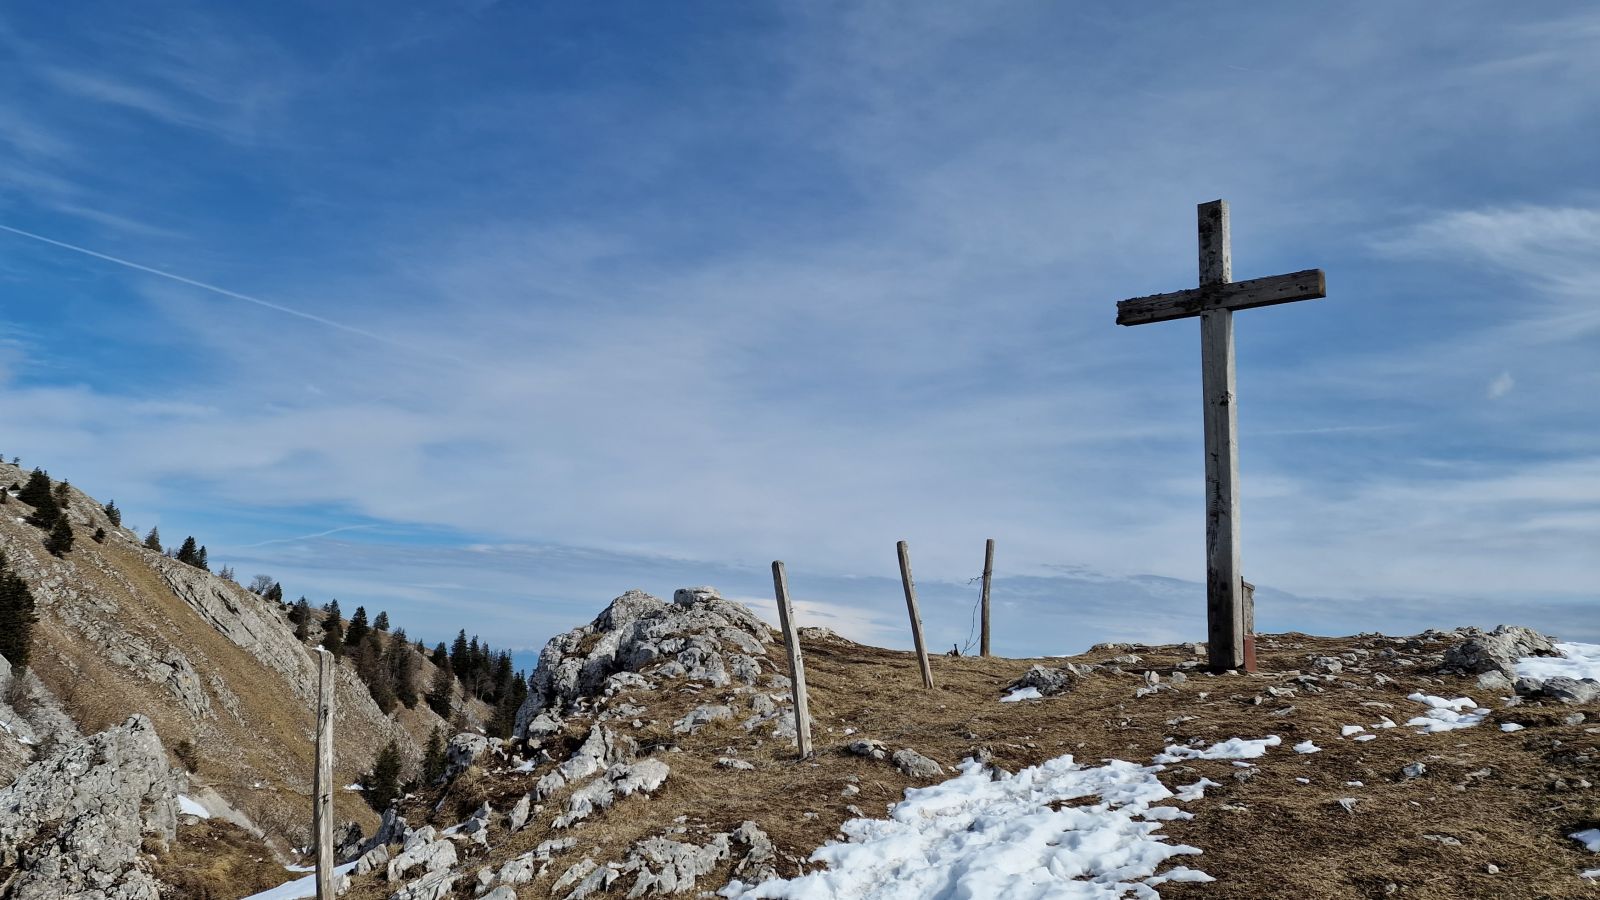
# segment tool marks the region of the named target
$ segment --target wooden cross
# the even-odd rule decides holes
[[[1228,206],[1223,200],[1198,205],[1199,288],[1123,300],[1117,303],[1117,324],[1134,325],[1200,316],[1201,325],[1207,513],[1206,517],[1208,658],[1210,670],[1254,669],[1253,617],[1246,614],[1240,560],[1237,428],[1232,313],[1238,310],[1325,297],[1325,274],[1316,269],[1237,282],[1232,282]]]

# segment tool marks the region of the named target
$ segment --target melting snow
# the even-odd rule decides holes
[[[344,786],[343,790],[350,792],[355,792],[364,791],[365,787],[359,783],[352,783]]]
[[[971,760],[961,763],[960,776],[932,786],[910,789],[886,820],[853,819],[841,826],[847,842],[824,845],[810,857],[829,868],[790,880],[776,879],[752,886],[734,880],[719,893],[726,898],[806,900],[847,897],[869,900],[914,900],[929,897],[1087,897],[1157,896],[1152,887],[1169,881],[1212,881],[1205,873],[1179,865],[1158,875],[1155,870],[1174,856],[1199,854],[1198,848],[1166,843],[1158,832],[1163,820],[1190,818],[1189,812],[1151,805],[1175,797],[1155,776],[1162,769],[1113,759],[1100,767],[1083,768],[1066,755],[994,781],[989,770]],[[1053,802],[1095,797],[1094,805],[1052,808]],[[1205,780],[1181,789],[1186,793],[1203,790]]]
[[[1571,838],[1580,842],[1591,852],[1600,853],[1600,828],[1595,828],[1582,831],[1570,835]]]
[[[203,805],[186,795],[178,794],[178,800],[180,811],[183,814],[195,816],[201,818],[209,818],[211,817]]]
[[[1559,657],[1526,657],[1517,661],[1515,670],[1517,675],[1542,680],[1562,676],[1581,680],[1587,678],[1600,680],[1600,644],[1557,642],[1554,648],[1563,655]]]
[[[1503,723],[1500,727],[1501,732],[1513,732],[1523,730],[1525,726],[1517,723]]]
[[[1348,737],[1365,731],[1364,726],[1354,725],[1346,725],[1341,727],[1341,737]]]
[[[1431,709],[1427,714],[1410,719],[1406,725],[1421,727],[1420,733],[1433,733],[1475,726],[1481,723],[1491,710],[1478,707],[1474,700],[1464,697],[1450,700],[1420,693],[1409,694],[1407,699],[1424,704]]]
[[[1295,745],[1292,749],[1297,753],[1302,754],[1310,754],[1320,752],[1322,748],[1317,747],[1310,739]]]
[[[1271,735],[1265,738],[1252,740],[1233,738],[1204,749],[1175,745],[1167,745],[1164,752],[1154,757],[1154,762],[1159,764],[1172,763],[1190,759],[1224,760],[1237,759],[1250,759],[1262,757],[1269,747],[1278,746],[1282,739],[1275,735]]]
[[[1376,739],[1378,735],[1372,734],[1360,734],[1353,739],[1357,742],[1368,742]]]
[[[303,900],[316,897],[316,876],[313,874],[249,896],[242,900]],[[348,872],[354,869],[356,861],[338,866],[333,870],[336,875]]]
[[[1016,702],[1024,700],[1041,699],[1042,695],[1037,687],[1028,686],[1028,687],[1019,688],[1012,691],[1000,699],[1000,702]]]

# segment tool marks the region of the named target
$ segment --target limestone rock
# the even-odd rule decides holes
[[[1530,656],[1546,656],[1555,654],[1553,643],[1549,637],[1524,627],[1500,625],[1491,633],[1476,628],[1463,630],[1465,638],[1445,651],[1441,668],[1471,675],[1492,671],[1497,671],[1508,678],[1516,678],[1515,664],[1518,659]]]
[[[12,785],[0,792],[0,869],[14,869],[5,896],[10,900],[53,900],[70,897],[92,900],[158,900],[158,883],[143,867],[140,844],[147,836],[164,845],[175,838],[178,808],[177,795],[184,787],[181,776],[169,768],[166,754],[150,720],[136,714],[120,726],[102,732],[30,765]]]
[[[1043,696],[1051,696],[1070,691],[1077,683],[1079,676],[1066,668],[1049,668],[1035,664],[1023,676],[1010,684],[1007,688],[1007,692],[1021,689],[1034,688]]]
[[[943,768],[937,763],[925,756],[911,749],[902,749],[894,753],[892,759],[895,766],[903,773],[910,777],[927,779],[938,778],[944,774]]]
[[[391,896],[391,900],[445,900],[451,895],[457,876],[454,872],[446,871],[435,871],[425,875],[402,888]]]
[[[489,747],[488,739],[477,733],[463,732],[451,737],[446,748],[446,780],[452,779],[471,766]]]
[[[674,733],[693,733],[708,723],[732,718],[734,714],[731,707],[723,705],[700,705],[681,718],[674,722],[673,729]]]
[[[413,869],[421,865],[429,874],[448,870],[456,864],[458,857],[453,843],[447,839],[438,839],[406,847],[401,853],[388,861],[386,873],[386,877],[389,882],[400,881]]]
[[[847,748],[849,752],[855,755],[876,759],[885,759],[888,755],[888,748],[882,741],[863,738],[852,742]]]
[[[616,598],[593,622],[552,639],[544,648],[531,679],[530,694],[517,715],[516,735],[527,736],[536,717],[547,710],[561,710],[581,698],[598,696],[610,688],[634,684],[633,679],[613,680],[619,673],[640,673],[649,666],[656,677],[689,677],[721,687],[730,683],[730,666],[742,677],[758,675],[772,630],[746,607],[720,598],[712,588],[679,589],[670,604],[636,589]]]

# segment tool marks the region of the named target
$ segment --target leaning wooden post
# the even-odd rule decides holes
[[[927,690],[934,687],[930,664],[924,641],[921,621],[910,564],[907,541],[899,541],[897,547],[900,571],[908,609],[923,685]]]
[[[991,583],[993,567],[994,547],[995,543],[993,539],[988,539],[986,543],[985,558],[982,576],[981,601],[981,625],[980,656],[987,657],[991,656],[990,634],[990,609]]]
[[[316,767],[314,781],[313,831],[316,848],[316,900],[334,900],[333,787],[333,709],[335,674],[335,657],[327,651],[319,648],[319,690],[316,741]]]
[[[799,756],[803,759],[811,756],[812,748],[808,700],[803,660],[786,579],[784,564],[780,561],[773,561],[772,570],[777,606],[791,672],[791,683]]]

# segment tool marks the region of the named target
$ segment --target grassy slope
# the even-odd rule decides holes
[[[1169,742],[1281,735],[1250,781],[1237,780],[1231,763],[1202,761],[1172,766],[1161,777],[1172,788],[1206,776],[1222,785],[1186,807],[1195,820],[1166,824],[1164,834],[1205,851],[1184,861],[1218,877],[1214,885],[1163,885],[1163,896],[1208,898],[1405,896],[1418,898],[1594,896],[1576,874],[1597,861],[1565,835],[1600,822],[1600,788],[1575,788],[1579,778],[1600,785],[1600,709],[1590,705],[1584,725],[1560,724],[1573,708],[1528,705],[1498,710],[1480,727],[1431,735],[1390,728],[1369,744],[1339,738],[1340,725],[1375,723],[1382,714],[1403,723],[1422,708],[1405,697],[1410,692],[1476,696],[1472,680],[1436,676],[1375,658],[1393,639],[1284,636],[1262,638],[1263,675],[1197,676],[1167,692],[1135,700],[1144,667],[1168,675],[1191,655],[1177,647],[1137,649],[1144,661],[1125,675],[1097,674],[1071,694],[1038,702],[999,704],[1002,688],[1033,664],[1060,665],[1060,660],[934,658],[935,691],[922,691],[911,655],[827,639],[805,642],[817,752],[813,760],[795,761],[791,746],[721,722],[687,738],[670,734],[670,721],[697,704],[719,700],[719,690],[690,691],[681,682],[611,700],[647,706],[646,728],[620,727],[647,747],[665,751],[673,775],[653,799],[632,798],[567,833],[580,842],[518,896],[548,898],[553,880],[587,853],[598,862],[621,859],[631,841],[665,832],[678,816],[687,816],[688,840],[754,819],[787,855],[779,870],[794,875],[810,850],[834,836],[851,803],[876,816],[916,783],[887,764],[850,756],[843,747],[860,735],[917,750],[948,766],[986,746],[1003,768],[1014,769],[1070,752],[1089,765],[1109,756],[1146,762]],[[448,789],[436,825],[453,824],[485,798],[502,812],[531,787],[545,767],[530,775],[470,771]],[[1284,673],[1307,666],[1308,657],[1358,649],[1374,652],[1366,672],[1335,679],[1324,693],[1269,699],[1265,687],[1295,687]],[[558,795],[517,835],[492,830],[492,853],[461,863],[466,875],[516,856],[556,833],[547,828],[563,797]],[[347,896],[360,900],[387,897],[395,887],[368,879]],[[714,768],[715,758],[732,752],[756,765],[750,772]],[[413,825],[428,820],[436,793],[408,809]],[[1424,778],[1402,781],[1400,768],[1419,759],[1429,767]],[[1295,755],[1289,745],[1309,738],[1325,749],[1319,754]],[[1400,654],[1435,663],[1442,643]],[[1122,651],[1096,651],[1075,659],[1102,662]],[[1527,730],[1502,734],[1500,722],[1522,722]],[[1336,805],[1343,796],[1360,799],[1352,813]],[[852,775],[862,793],[840,796]],[[1459,847],[1426,838],[1424,834],[1454,837]],[[611,895],[625,896],[632,879],[623,879]],[[580,739],[588,725],[575,722],[570,739]],[[1374,684],[1379,672],[1396,679],[1393,685]],[[716,887],[721,871],[699,885]],[[1270,714],[1293,704],[1292,716]]]

